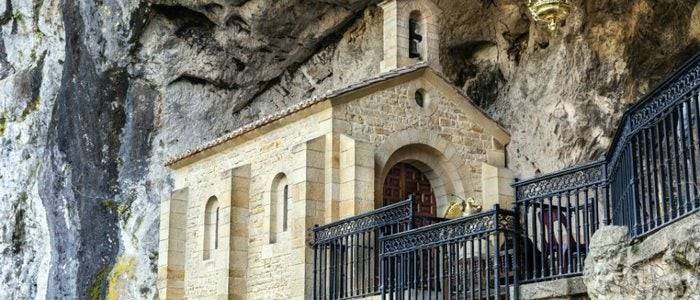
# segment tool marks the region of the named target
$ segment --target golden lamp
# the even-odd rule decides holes
[[[550,32],[554,32],[567,17],[571,13],[572,6],[568,0],[528,0],[528,7],[535,22],[544,24]]]

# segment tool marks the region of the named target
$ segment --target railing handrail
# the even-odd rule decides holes
[[[464,223],[472,223],[473,226],[470,231],[458,232],[452,237],[447,237],[443,235],[439,236],[433,237],[436,241],[432,242],[425,240],[417,248],[424,248],[432,246],[436,244],[448,242],[452,240],[488,233],[501,230],[507,230],[512,231],[514,228],[502,227],[499,216],[514,218],[515,214],[513,211],[501,209],[496,204],[493,209],[481,212],[471,215],[434,224],[390,235],[384,236],[379,239],[382,246],[381,256],[399,253],[408,250],[409,246],[406,246],[406,249],[401,249],[389,251],[385,251],[387,247],[391,247],[391,242],[397,240],[405,238],[408,236],[414,236],[432,232],[439,231],[444,228]],[[475,227],[479,225],[483,225],[480,227]],[[410,248],[416,248],[415,246]]]
[[[380,240],[388,240],[401,237],[403,235],[405,235],[427,231],[430,231],[440,227],[447,226],[455,223],[459,223],[469,219],[474,219],[479,218],[485,216],[494,214],[495,210],[487,210],[470,215],[454,219],[450,219],[450,220],[431,225],[413,229],[399,233],[394,234],[387,236],[381,237]]]
[[[410,206],[412,199],[408,199],[402,201],[363,213],[353,216],[345,218],[322,225],[319,225],[311,229],[316,232],[333,227],[340,226],[347,223],[369,216],[374,215],[400,207],[406,205]]]
[[[606,163],[605,157],[597,160],[583,162],[554,172],[541,175],[525,180],[520,180],[515,182],[510,185],[515,188],[523,186],[545,180],[557,177],[563,174],[571,173],[579,171],[601,165]]]
[[[553,173],[520,182],[512,184],[515,189],[515,203],[521,203],[544,196],[576,189],[581,189],[607,183],[607,168],[604,160],[599,160],[588,163],[579,165]],[[570,176],[570,178],[565,178],[565,176]],[[550,188],[545,191],[544,188]],[[579,177],[578,173],[582,173]],[[532,184],[533,188],[529,188]]]

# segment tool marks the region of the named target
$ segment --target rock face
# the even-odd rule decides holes
[[[627,231],[625,227],[610,226],[599,229],[591,239],[591,249],[585,263],[584,278],[589,296],[594,299],[696,299],[700,297],[700,213],[697,213],[655,233],[639,243],[630,244],[627,238]]]
[[[170,192],[169,173],[162,165],[164,158],[227,132],[258,117],[286,107],[301,100],[376,73],[381,59],[382,14],[373,1],[327,0],[300,1],[252,0],[219,1],[205,0],[30,0],[0,0],[0,219],[0,259],[0,298],[77,298],[117,294],[126,298],[154,298],[157,252],[158,202]],[[552,37],[529,21],[523,1],[435,0],[443,10],[440,27],[441,61],[444,72],[512,133],[508,156],[509,166],[521,177],[546,172],[600,155],[607,146],[622,110],[689,55],[700,50],[700,5],[694,0],[664,1],[643,0],[573,1],[577,8],[560,34]]]

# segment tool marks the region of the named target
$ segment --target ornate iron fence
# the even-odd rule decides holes
[[[600,225],[611,224],[627,226],[631,237],[641,237],[689,214],[697,211],[700,206],[700,192],[697,186],[700,166],[697,162],[700,156],[700,55],[698,54],[660,85],[625,112],[613,142],[604,159],[514,184],[516,191],[516,208],[523,223],[523,247],[525,254],[523,281],[536,281],[580,274],[587,251],[590,237]]]
[[[412,205],[413,201],[410,199],[369,212],[322,226],[318,226],[313,229],[314,236],[313,251],[314,249],[313,292],[314,299],[341,299],[370,296],[379,293],[379,237],[408,230],[411,226],[413,211]]]
[[[443,221],[443,218],[420,216],[414,214],[414,198],[410,195],[408,199],[370,212],[345,219],[322,226],[316,226],[313,230],[314,269],[313,274],[313,299],[343,299],[363,297],[379,293],[379,237],[407,231],[412,228],[425,226]]]
[[[516,257],[517,215],[510,211],[502,210],[495,206],[493,210],[466,217],[443,222],[380,238],[381,252],[381,289],[382,299],[478,299],[503,298],[508,299],[513,296],[510,287],[517,282],[518,266]]]
[[[523,262],[522,280],[526,282],[580,274],[589,246],[590,237],[602,224],[606,224],[610,218],[609,211],[610,204],[608,196],[605,161],[598,161],[530,180],[516,183],[516,211],[520,212],[520,219],[522,223],[522,235],[527,238],[523,239],[522,248],[526,254]]]
[[[700,205],[699,191],[697,185],[698,181],[700,149],[698,141],[700,137],[700,53],[684,66],[657,87],[626,112],[607,158],[607,166],[614,206],[612,211],[614,224],[629,226],[631,237],[640,237],[656,230],[697,210]]]

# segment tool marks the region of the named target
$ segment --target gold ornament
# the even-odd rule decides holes
[[[482,210],[481,204],[472,197],[468,197],[466,201],[463,199],[459,199],[459,201],[452,201],[445,212],[444,218],[449,219],[455,219],[467,215],[467,216],[473,214]],[[455,194],[453,197],[457,197]]]
[[[462,200],[455,202],[451,202],[446,211],[445,210],[444,218],[449,219],[455,219],[461,217],[462,217],[466,204],[464,200]]]
[[[545,24],[550,32],[556,31],[560,24],[567,18],[571,11],[572,7],[568,0],[528,0],[528,7],[533,17],[534,21]]]

